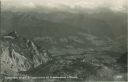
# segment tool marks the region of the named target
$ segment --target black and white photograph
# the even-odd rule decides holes
[[[128,75],[127,68],[128,70],[127,57],[127,50],[128,45],[127,36],[127,26],[128,22],[127,18],[128,14],[128,0],[0,0],[0,82],[127,82]]]

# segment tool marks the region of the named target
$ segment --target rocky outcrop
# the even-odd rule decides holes
[[[4,35],[0,37],[1,39],[0,38],[1,43],[0,48],[1,54],[0,52],[1,58],[1,74],[4,74],[10,76],[17,76],[21,74],[18,74],[22,71],[28,71],[30,69],[36,68],[38,66],[45,63],[50,59],[47,53],[48,52],[43,52],[46,50],[42,50],[42,52],[39,51],[34,43],[34,42],[31,41],[20,36],[15,32],[11,32],[13,33],[9,33],[8,35]]]
[[[4,50],[3,48],[3,53],[1,55],[1,68],[2,66],[1,70],[2,74],[6,74],[10,76],[14,76],[12,75],[14,74],[18,75],[16,74],[20,71],[28,71],[26,70],[30,69],[31,66],[27,58],[26,58],[18,53],[13,49],[10,54],[9,48],[5,48]],[[11,72],[13,73],[10,73]]]

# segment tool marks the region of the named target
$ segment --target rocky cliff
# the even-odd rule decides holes
[[[50,60],[50,59],[46,51],[44,50],[41,51],[43,52],[39,52],[39,51],[34,43],[35,42],[29,41],[31,40],[26,39],[23,37],[19,36],[16,32],[13,32],[7,35],[2,35],[0,38],[1,46],[0,44],[1,58],[1,73],[9,76],[16,76],[20,75],[19,72],[22,71],[26,71],[30,69],[35,68],[40,65],[44,63],[45,63]]]

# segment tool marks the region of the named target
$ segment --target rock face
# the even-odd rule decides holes
[[[19,36],[16,32],[12,32],[12,33],[7,34],[9,35],[4,35],[0,37],[0,43],[1,41],[0,49],[1,53],[0,51],[1,59],[1,74],[4,74],[10,76],[17,76],[21,75],[18,73],[21,71],[28,71],[30,69],[35,68],[40,65],[47,62],[50,59],[47,53],[46,52],[42,53],[39,52],[35,44],[31,41]],[[42,51],[44,51],[43,49]]]
[[[31,66],[28,60],[26,60],[28,59],[18,53],[13,49],[10,54],[9,48],[5,48],[3,51],[2,55],[1,56],[1,62],[2,66],[1,64],[2,68],[2,73],[4,74],[8,74],[12,76],[12,74],[14,73],[10,74],[10,71],[15,73],[18,73],[20,71],[28,71],[26,70],[30,69]]]

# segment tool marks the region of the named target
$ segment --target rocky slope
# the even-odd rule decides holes
[[[35,44],[31,41],[20,36],[15,32],[11,32],[10,34],[6,35],[0,37],[1,47],[0,45],[1,53],[1,73],[4,74],[11,76],[18,76],[20,71],[26,71],[30,69],[35,68],[40,65],[47,62],[50,59],[46,51],[42,49],[43,53],[40,53]]]

